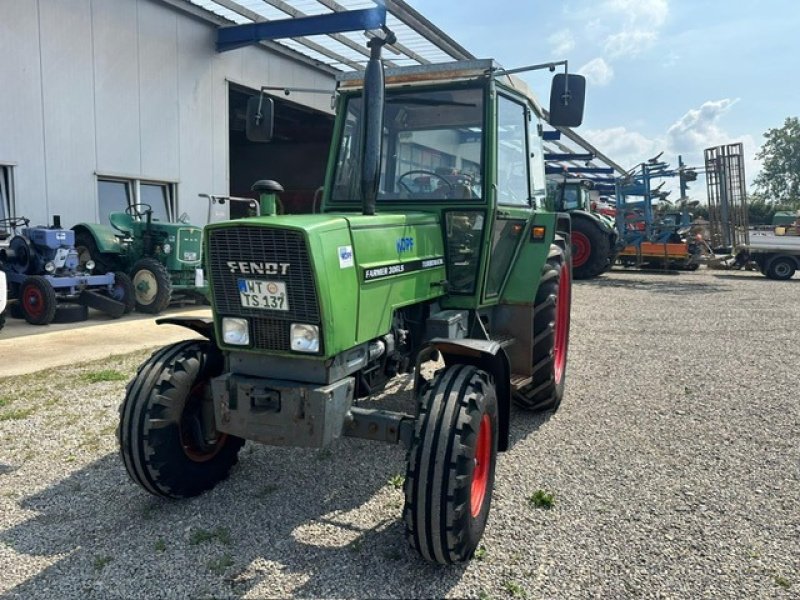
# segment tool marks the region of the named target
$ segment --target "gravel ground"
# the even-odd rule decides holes
[[[125,381],[146,356],[143,352],[58,371],[0,379],[0,593],[23,597],[345,597],[690,598],[797,597],[800,589],[800,414],[797,391],[798,345],[793,325],[800,320],[800,280],[773,283],[756,274],[701,272],[672,275],[622,271],[576,285],[567,398],[556,415],[513,414],[512,449],[500,456],[492,513],[479,557],[467,566],[442,568],[423,563],[406,547],[399,520],[403,496],[392,477],[405,472],[402,448],[342,439],[329,450],[277,449],[247,444],[230,479],[203,496],[183,503],[156,500],[129,482],[116,452],[114,428]],[[409,381],[403,380],[379,401],[393,407],[409,397]],[[528,499],[540,489],[555,495],[551,509],[533,507]]]

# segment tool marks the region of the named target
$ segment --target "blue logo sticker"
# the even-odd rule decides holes
[[[414,245],[414,239],[411,237],[402,237],[397,240],[396,244],[396,248],[398,253],[402,253],[407,252],[412,250]]]

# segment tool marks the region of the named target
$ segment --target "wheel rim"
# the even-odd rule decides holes
[[[140,270],[135,275],[133,281],[137,303],[144,305],[148,305],[153,302],[157,293],[158,284],[155,275],[151,272],[147,270]]]
[[[33,285],[29,285],[24,288],[22,296],[24,306],[26,311],[30,316],[35,318],[43,315],[45,310],[45,302],[44,295],[40,289]]]
[[[209,461],[215,457],[225,445],[227,434],[217,432],[212,443],[207,442],[203,429],[202,406],[205,401],[208,388],[208,383],[204,381],[195,385],[192,389],[187,400],[179,422],[179,431],[181,443],[185,454],[191,461],[200,463]]]
[[[556,384],[560,384],[563,378],[565,369],[570,321],[570,298],[571,290],[570,271],[568,266],[565,262],[560,269],[560,274],[558,290],[558,296],[556,302],[556,318],[554,334],[554,376]]]
[[[588,261],[591,253],[591,244],[587,236],[581,232],[576,231],[572,233],[571,241],[572,251],[572,263],[574,267],[580,267]]]
[[[788,264],[784,262],[779,262],[775,267],[775,272],[777,276],[781,277],[785,277],[790,273],[790,268]]]
[[[488,414],[483,414],[479,428],[475,454],[475,462],[472,479],[471,490],[471,514],[473,518],[477,517],[481,511],[487,491],[489,478],[492,449],[492,432],[491,421]]]

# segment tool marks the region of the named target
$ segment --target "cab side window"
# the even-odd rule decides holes
[[[523,105],[503,96],[498,96],[497,125],[498,150],[497,155],[497,172],[498,204],[529,206],[529,177],[528,172],[529,162],[527,156],[526,138],[527,122],[526,111]]]

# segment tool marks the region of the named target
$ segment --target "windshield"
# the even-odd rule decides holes
[[[481,88],[440,91],[387,92],[386,100],[381,172],[378,200],[431,199],[481,199],[482,190],[483,92]],[[359,199],[360,164],[359,143],[362,109],[362,97],[351,97],[347,103],[345,125],[338,152],[332,197],[333,201]]]

